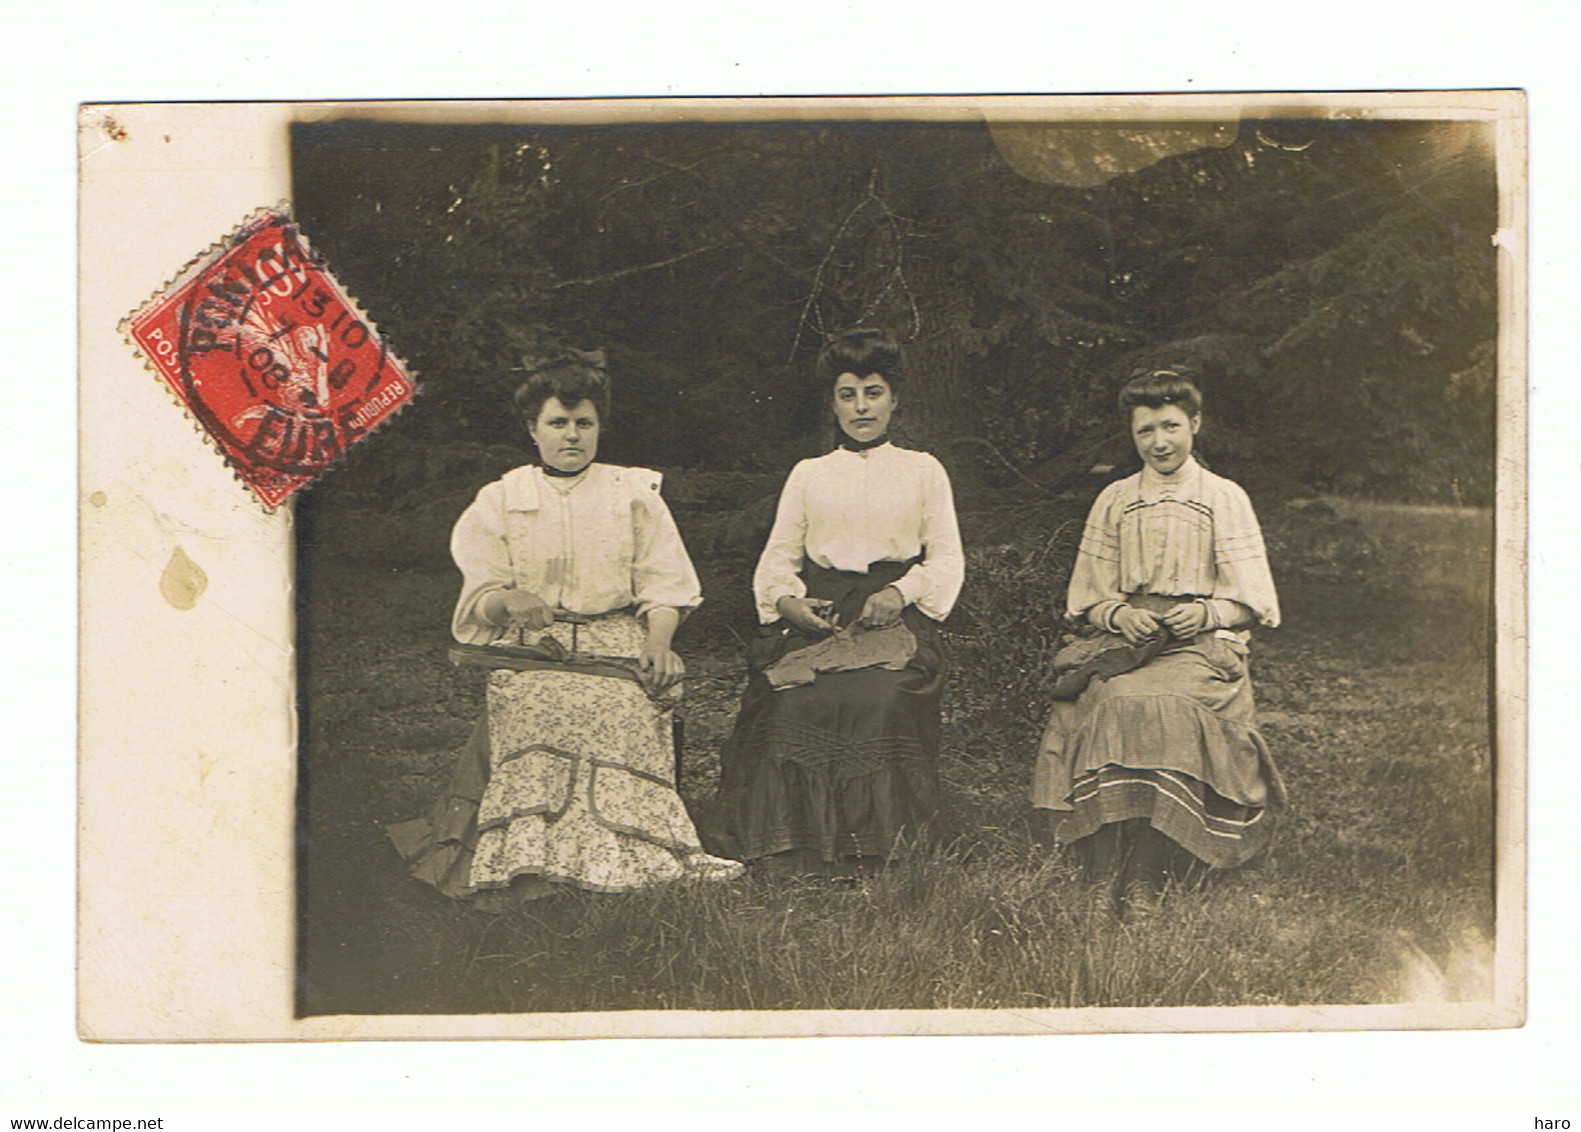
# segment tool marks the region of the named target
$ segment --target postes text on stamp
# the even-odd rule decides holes
[[[171,284],[123,323],[123,330],[207,434],[236,473],[271,510],[324,471],[340,454],[404,406],[418,390],[405,368],[281,209],[257,212],[231,236],[188,264]]]

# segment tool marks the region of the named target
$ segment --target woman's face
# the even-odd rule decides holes
[[[529,431],[539,450],[543,465],[573,474],[586,467],[596,456],[600,428],[597,409],[590,400],[584,399],[573,407],[568,407],[556,398],[550,397],[545,402],[535,423],[529,426]]]
[[[850,373],[843,373],[835,381],[833,387],[835,415],[842,430],[854,440],[871,441],[886,435],[892,415],[898,404],[898,399],[885,378],[876,373],[863,377]]]
[[[1195,436],[1201,424],[1200,415],[1190,416],[1178,405],[1168,404],[1158,408],[1136,406],[1132,408],[1131,428],[1138,453],[1146,465],[1161,473],[1168,474],[1179,469],[1191,454]]]

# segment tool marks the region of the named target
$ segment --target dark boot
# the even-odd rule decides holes
[[[1129,852],[1122,878],[1120,898],[1122,915],[1127,922],[1145,920],[1157,914],[1160,909],[1172,844],[1169,839],[1146,822],[1136,822],[1134,830],[1129,831]]]

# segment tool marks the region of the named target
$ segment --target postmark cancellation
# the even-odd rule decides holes
[[[270,511],[317,477],[345,451],[405,406],[419,389],[408,370],[305,239],[282,207],[257,212],[228,237],[194,259],[163,289],[120,325],[131,344],[167,385],[238,476]]]

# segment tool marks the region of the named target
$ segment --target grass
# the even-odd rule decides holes
[[[454,579],[449,572],[381,569],[338,558],[310,562],[303,679],[307,839],[298,1007],[305,1013],[446,1013],[650,1009],[879,1009],[1367,1003],[1473,995],[1485,986],[1480,949],[1493,932],[1492,762],[1487,713],[1485,596],[1465,570],[1421,580],[1434,538],[1460,556],[1486,522],[1461,511],[1440,524],[1419,512],[1380,508],[1348,519],[1283,509],[1265,517],[1287,624],[1258,638],[1253,668],[1265,732],[1293,795],[1271,852],[1249,866],[1170,893],[1163,916],[1124,926],[1086,914],[1090,894],[1068,857],[1043,845],[1024,791],[1047,700],[1048,662],[1075,531],[1065,515],[965,515],[971,580],[947,631],[952,664],[941,769],[948,803],[929,854],[846,888],[752,878],[609,897],[570,890],[500,915],[467,910],[408,878],[383,827],[427,810],[481,706],[479,679],[444,660]],[[715,557],[699,563],[711,601],[682,632],[691,671],[682,795],[700,813],[711,803],[719,747],[743,686],[735,636],[749,625],[748,562]]]

